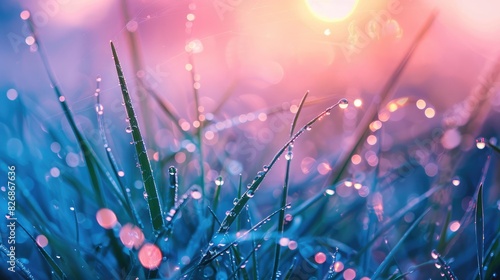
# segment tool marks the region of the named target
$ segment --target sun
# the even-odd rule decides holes
[[[305,0],[308,7],[311,13],[322,21],[331,22],[341,21],[345,19],[350,16],[353,12],[357,5],[359,0]]]

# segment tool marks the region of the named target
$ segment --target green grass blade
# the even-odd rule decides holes
[[[178,199],[178,183],[177,170],[174,166],[170,166],[172,167],[169,167],[169,184],[168,193],[167,197],[166,208],[169,209],[173,208],[176,204]]]
[[[97,81],[96,92],[95,91],[96,99],[96,111],[98,124],[101,138],[104,145],[105,151],[108,161],[111,165],[112,170],[118,179],[118,184],[124,197],[125,197],[126,204],[125,204],[127,212],[134,222],[134,224],[138,225],[142,228],[143,227],[142,222],[136,210],[132,201],[130,193],[126,191],[125,185],[122,181],[121,177],[119,174],[120,169],[109,144],[106,134],[103,109],[101,111],[100,96],[100,82],[101,80],[99,76],[96,80]]]
[[[490,246],[486,252],[485,257],[483,263],[483,268],[487,267],[486,272],[485,270],[484,276],[487,280],[493,278],[493,273],[495,273],[495,269],[500,266],[500,230],[497,230],[497,234],[496,235],[493,239]],[[479,280],[479,275],[478,275],[474,278],[478,280]]]
[[[442,229],[440,235],[440,236],[436,250],[441,254],[443,254],[446,247],[447,237],[447,231],[451,218],[451,207],[450,207],[447,214],[446,219],[442,227]]]
[[[483,264],[484,242],[484,221],[483,190],[483,184],[481,183],[479,187],[475,215],[475,227],[476,239],[477,253],[478,271],[479,279],[482,280],[484,279],[483,268]]]
[[[126,204],[124,198],[121,194],[115,181],[98,158],[88,142],[78,128],[68,105],[65,97],[60,89],[53,73],[42,43],[36,35],[37,34],[34,23],[31,17],[26,21],[30,30],[35,38],[38,45],[38,52],[50,82],[58,99],[64,114],[76,138],[83,155],[89,174],[96,197],[98,205],[101,207],[106,207],[106,202],[100,184],[100,180],[98,174],[100,172],[104,174],[106,178],[113,188],[115,194],[122,204]]]
[[[291,164],[292,156],[292,151],[293,147],[290,145],[288,148],[288,156],[287,158],[285,175],[283,191],[282,192],[281,205],[282,209],[279,214],[277,234],[275,244],[275,255],[273,267],[272,279],[276,279],[278,277],[277,274],[279,267],[281,248],[279,241],[283,234],[284,228],[285,210],[284,206],[285,206],[287,202],[289,181],[289,176]],[[290,133],[289,137],[292,137],[294,132],[297,121],[304,104],[309,92],[306,92],[301,100],[294,118],[291,125]]]
[[[46,251],[43,247],[39,246],[34,237],[28,232],[24,226],[17,222],[17,223],[30,238],[34,243],[51,268],[59,279],[69,279],[63,271],[55,261]]]
[[[253,197],[256,191],[270,170],[288,147],[293,144],[296,139],[302,135],[305,131],[309,130],[312,125],[317,121],[327,115],[329,115],[332,109],[340,104],[344,104],[347,103],[347,99],[343,99],[331,106],[311,120],[305,125],[286,142],[284,146],[279,150],[270,162],[264,169],[265,170],[259,172],[248,188],[241,197],[238,202],[230,211],[235,215],[227,215],[217,233],[223,233],[227,231],[243,208],[247,203],[249,199]]]
[[[113,43],[110,42],[111,47],[119,81],[120,83],[122,94],[125,105],[127,116],[129,119],[130,128],[132,129],[132,136],[138,160],[140,166],[141,174],[145,190],[147,194],[147,200],[151,222],[154,230],[157,231],[161,230],[164,226],[164,222],[161,204],[158,195],[158,193],[151,166],[143,138],[139,128],[139,124],[132,103],[125,80],[123,72]]]
[[[236,244],[238,244],[241,240],[245,239],[247,235],[255,231],[268,221],[274,216],[278,214],[283,208],[280,208],[269,215],[260,221],[252,227],[243,233],[237,238],[231,242],[222,249],[218,250],[219,251],[213,254],[212,254],[207,258],[205,260],[202,264],[206,264],[208,263],[217,257],[223,254],[232,247]],[[289,205],[288,203],[284,208],[288,207]]]
[[[430,208],[428,208],[420,217],[416,219],[414,223],[412,224],[401,238],[394,247],[389,253],[384,260],[378,267],[371,278],[371,279],[375,280],[382,279],[381,275],[392,260],[395,254],[405,241],[413,230],[414,230],[423,219],[430,210]]]

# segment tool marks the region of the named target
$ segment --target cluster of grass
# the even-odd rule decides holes
[[[384,128],[372,129],[387,104],[394,104],[402,109],[412,101],[408,98],[391,100],[391,95],[417,47],[432,23],[435,16],[431,16],[378,96],[366,109],[348,145],[339,147],[340,156],[331,157],[332,169],[326,187],[310,187],[321,184],[315,173],[302,182],[293,182],[290,175],[294,150],[301,148],[299,137],[307,137],[307,131],[336,110],[347,107],[348,101],[343,99],[323,109],[309,121],[302,120],[300,113],[309,103],[307,92],[297,106],[288,137],[273,157],[262,156],[261,169],[249,183],[243,181],[249,174],[235,178],[227,170],[223,158],[204,146],[203,135],[211,120],[203,121],[197,109],[197,118],[202,123],[193,131],[183,130],[171,106],[145,84],[141,84],[184,140],[189,140],[196,148],[188,155],[199,163],[197,173],[187,166],[173,166],[175,151],[153,163],[146,147],[148,135],[140,129],[136,103],[131,99],[115,46],[110,43],[127,117],[127,130],[135,155],[131,159],[111,148],[99,97],[99,77],[96,93],[96,123],[101,135],[100,143],[90,143],[76,122],[66,99],[57,84],[41,45],[39,51],[59,102],[76,141],[73,148],[80,153],[85,165],[70,168],[59,162],[57,179],[40,177],[34,164],[19,163],[18,197],[19,227],[19,248],[16,277],[23,279],[334,279],[495,279],[500,265],[500,236],[497,204],[486,196],[494,189],[488,170],[498,155],[499,149],[494,141],[478,139],[478,147],[487,149],[474,154],[482,161],[480,173],[466,174],[468,165],[460,148],[442,149],[439,139],[418,151],[436,158],[440,173],[431,179],[424,175],[422,166],[415,164],[416,156],[401,143],[394,147],[407,156],[406,162],[393,164],[389,170],[382,170],[377,163],[364,171],[365,179],[353,178],[353,156],[364,152],[367,136],[380,134]],[[496,63],[485,75],[484,82],[471,92],[468,118],[452,127],[464,134],[475,134],[488,95],[499,73],[500,66]],[[259,188],[268,176],[283,177],[279,198],[274,205],[259,206]],[[15,106],[14,122],[20,139],[41,112],[32,112],[19,101]],[[44,130],[38,133],[48,143],[64,143],[72,140],[62,139],[57,127],[43,124]],[[474,186],[466,210],[461,212],[461,198],[454,195],[457,184]],[[289,189],[307,187],[317,190],[314,195],[289,198]],[[219,167],[220,175],[212,183],[206,180],[205,165]],[[136,179],[121,171],[125,162],[130,162],[140,170]],[[140,179],[145,193],[138,195],[131,182]],[[375,154],[379,161],[395,152],[378,149]],[[340,196],[337,192],[356,192],[365,189],[366,195]],[[14,159],[2,155],[2,173]],[[281,157],[287,162],[283,173],[275,171]],[[4,267],[7,262],[2,261],[2,277],[14,277]],[[6,261],[9,248],[3,242],[0,248]],[[417,189],[410,194],[404,190],[407,185]],[[470,182],[454,178],[459,173]],[[198,110],[198,95],[195,89],[194,98]],[[56,151],[57,158],[63,158],[63,151]],[[450,222],[459,219],[458,227]]]

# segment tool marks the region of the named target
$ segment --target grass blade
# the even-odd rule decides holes
[[[166,208],[169,209],[173,208],[176,204],[178,199],[178,183],[177,170],[174,166],[170,166],[172,167],[169,167],[169,186],[166,205]]]
[[[332,109],[340,104],[347,104],[347,99],[343,99],[331,106],[311,120],[305,125],[287,141],[283,147],[278,151],[269,164],[265,166],[263,171],[260,171],[244,193],[241,198],[238,202],[232,209],[235,215],[228,215],[223,221],[221,227],[218,231],[221,233],[228,230],[230,225],[233,223],[236,217],[241,211],[248,201],[249,199],[253,197],[256,191],[265,177],[276,162],[288,147],[293,144],[295,140],[299,137],[307,130],[309,130],[312,125],[313,124],[320,119],[329,114]]]
[[[436,249],[438,252],[442,254],[444,251],[446,247],[447,237],[447,232],[448,228],[451,218],[451,207],[450,207],[447,214],[446,219],[443,225],[442,224],[442,229],[440,234],[440,238]]]
[[[161,203],[159,199],[156,184],[154,180],[153,173],[143,138],[139,128],[139,124],[132,103],[125,80],[123,72],[113,43],[110,42],[117,73],[121,88],[124,103],[131,130],[133,140],[141,172],[141,174],[145,190],[147,194],[147,200],[151,222],[154,230],[158,231],[162,229],[164,225],[164,222]]]
[[[37,243],[35,238],[28,232],[24,226],[17,222],[17,223],[30,238],[35,244],[40,252],[56,275],[59,279],[69,279],[63,271],[55,261],[46,251],[46,250]]]
[[[484,242],[484,221],[483,190],[483,184],[481,183],[479,187],[475,215],[475,227],[476,239],[477,253],[478,271],[479,279],[482,280],[484,279],[483,270],[483,264]]]
[[[397,251],[408,237],[410,234],[417,226],[423,219],[430,210],[430,208],[428,208],[420,217],[415,220],[415,221],[405,233],[386,257],[385,259],[379,266],[376,270],[371,278],[372,279],[376,280],[381,279],[381,275],[392,260],[394,256]]]
[[[276,279],[278,277],[277,274],[279,267],[281,249],[281,245],[279,243],[280,238],[282,238],[284,229],[285,210],[284,206],[286,205],[287,201],[288,194],[289,176],[291,164],[292,156],[292,151],[293,147],[290,145],[288,148],[288,153],[286,166],[285,177],[284,185],[282,193],[281,205],[282,209],[279,214],[277,234],[275,244],[275,256],[274,260],[273,269],[272,279]],[[306,92],[301,100],[294,118],[291,125],[291,128],[289,137],[292,137],[299,116],[309,92]]]
[[[112,152],[106,135],[104,117],[104,112],[100,103],[100,85],[101,79],[99,76],[96,80],[97,83],[95,95],[96,97],[96,111],[99,129],[102,141],[103,142],[106,154],[108,160],[111,165],[112,170],[118,179],[118,183],[125,198],[126,202],[126,209],[129,215],[133,220],[135,224],[139,225],[141,228],[143,227],[142,222],[135,208],[131,198],[130,192],[126,192],[126,188],[119,173],[120,169],[116,160]]]

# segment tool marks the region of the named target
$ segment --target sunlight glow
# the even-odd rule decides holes
[[[357,6],[358,0],[306,0],[307,7],[308,7],[311,13],[322,21],[331,22],[341,21],[349,17],[353,12]]]

